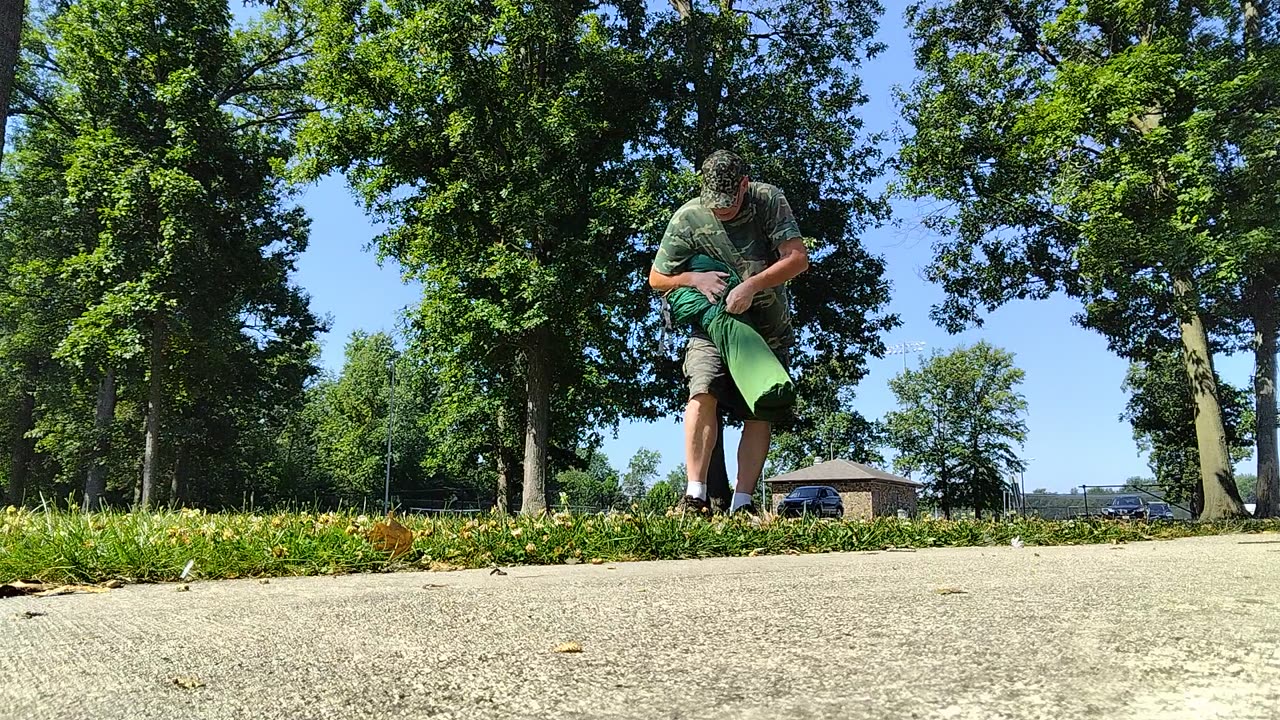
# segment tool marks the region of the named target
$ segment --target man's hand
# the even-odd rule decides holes
[[[727,273],[715,271],[708,272],[693,272],[687,273],[689,286],[699,291],[713,304],[718,303],[726,287]]]
[[[756,291],[753,283],[747,281],[738,285],[732,289],[726,299],[725,308],[729,313],[737,315],[744,312],[750,308]]]

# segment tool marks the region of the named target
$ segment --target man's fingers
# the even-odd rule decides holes
[[[726,278],[728,277],[728,273],[719,271],[713,271],[713,274],[722,279]]]

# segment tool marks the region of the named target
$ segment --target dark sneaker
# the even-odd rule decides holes
[[[710,509],[709,502],[705,499],[698,498],[688,495],[684,495],[677,505],[677,512],[684,513],[690,513],[708,516],[710,515]]]
[[[754,503],[748,503],[748,504],[741,506],[736,510],[732,511],[731,515],[735,515],[744,514],[754,518],[759,516],[758,509]]]

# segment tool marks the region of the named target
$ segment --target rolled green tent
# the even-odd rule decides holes
[[[700,327],[718,349],[733,380],[752,415],[759,420],[778,421],[789,418],[796,399],[794,383],[785,368],[763,338],[750,324],[726,311],[722,302],[713,303],[695,288],[682,287],[668,293],[667,300],[674,321]],[[726,294],[742,281],[732,268],[711,257],[699,254],[690,258],[686,270],[692,272],[722,272],[726,274]]]

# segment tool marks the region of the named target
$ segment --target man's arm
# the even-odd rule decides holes
[[[651,267],[649,275],[649,286],[660,293],[665,293],[680,287],[690,287],[698,290],[712,303],[718,302],[726,286],[725,279],[728,274],[721,272],[683,272],[671,275],[661,273],[655,267]]]
[[[753,297],[757,293],[783,284],[807,270],[809,263],[807,248],[801,238],[792,238],[781,243],[778,247],[779,259],[764,270],[748,279],[733,289],[726,300],[726,308],[730,313],[739,314],[750,308]]]

